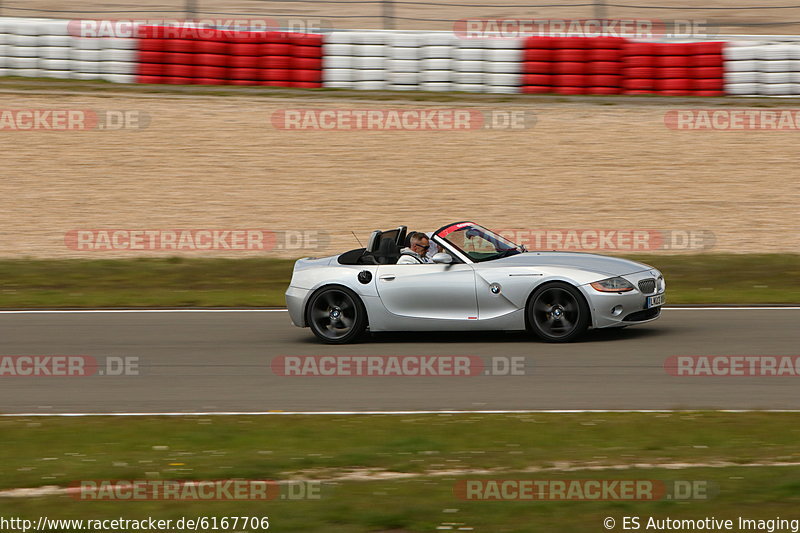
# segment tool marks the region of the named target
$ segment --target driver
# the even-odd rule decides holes
[[[428,264],[434,262],[426,255],[430,247],[430,242],[428,238],[424,233],[419,232],[415,232],[411,234],[409,242],[410,246],[401,250],[401,255],[396,264]]]

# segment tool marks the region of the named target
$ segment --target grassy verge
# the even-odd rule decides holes
[[[293,261],[278,259],[169,259],[96,260],[0,260],[0,308],[82,307],[283,306],[283,294],[291,276]],[[700,254],[671,256],[657,255],[630,257],[654,265],[665,273],[668,284],[668,301],[672,304],[714,303],[719,304],[777,304],[800,303],[800,254]]]
[[[754,466],[754,462],[800,462],[798,413],[660,413],[366,416],[350,417],[275,416],[271,417],[97,418],[7,418],[0,421],[3,437],[0,488],[64,485],[80,479],[317,479],[328,480],[354,470],[417,474],[408,478],[322,481],[319,499],[196,503],[168,501],[124,502],[85,502],[66,496],[0,499],[0,515],[60,518],[168,518],[235,515],[270,516],[271,529],[282,531],[430,531],[452,522],[480,531],[507,532],[548,531],[601,531],[603,517],[648,516],[679,518],[792,517],[800,500],[796,466]],[[717,488],[706,498],[644,502],[627,501],[505,502],[465,501],[453,495],[456,482],[475,478],[706,481]],[[480,476],[466,471],[479,469],[495,469]],[[663,468],[670,463],[685,463],[683,469]],[[543,472],[524,471],[536,467],[549,469]],[[631,469],[612,469],[627,464]]]

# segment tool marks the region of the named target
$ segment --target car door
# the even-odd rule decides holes
[[[477,301],[475,285],[475,274],[472,265],[466,264],[403,264],[399,265],[379,265],[377,273],[377,291],[384,306],[389,312],[403,317],[448,320],[477,320]]]

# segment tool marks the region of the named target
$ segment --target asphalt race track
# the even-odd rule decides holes
[[[664,360],[671,355],[798,355],[800,308],[783,309],[667,309],[656,322],[623,330],[591,332],[582,342],[564,345],[545,344],[522,334],[382,334],[350,347],[319,345],[309,330],[292,327],[286,312],[184,312],[0,313],[0,355],[86,355],[101,359],[107,357],[138,357],[139,375],[72,377],[0,376],[0,413],[114,413],[331,411],[605,409],[800,409],[799,377],[674,377],[665,372]],[[457,355],[525,357],[525,375],[448,377],[285,377],[274,374],[269,362],[280,355]]]

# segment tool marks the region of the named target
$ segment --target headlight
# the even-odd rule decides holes
[[[622,277],[614,277],[592,283],[591,286],[596,290],[602,292],[614,292],[619,293],[634,290],[634,286]]]

